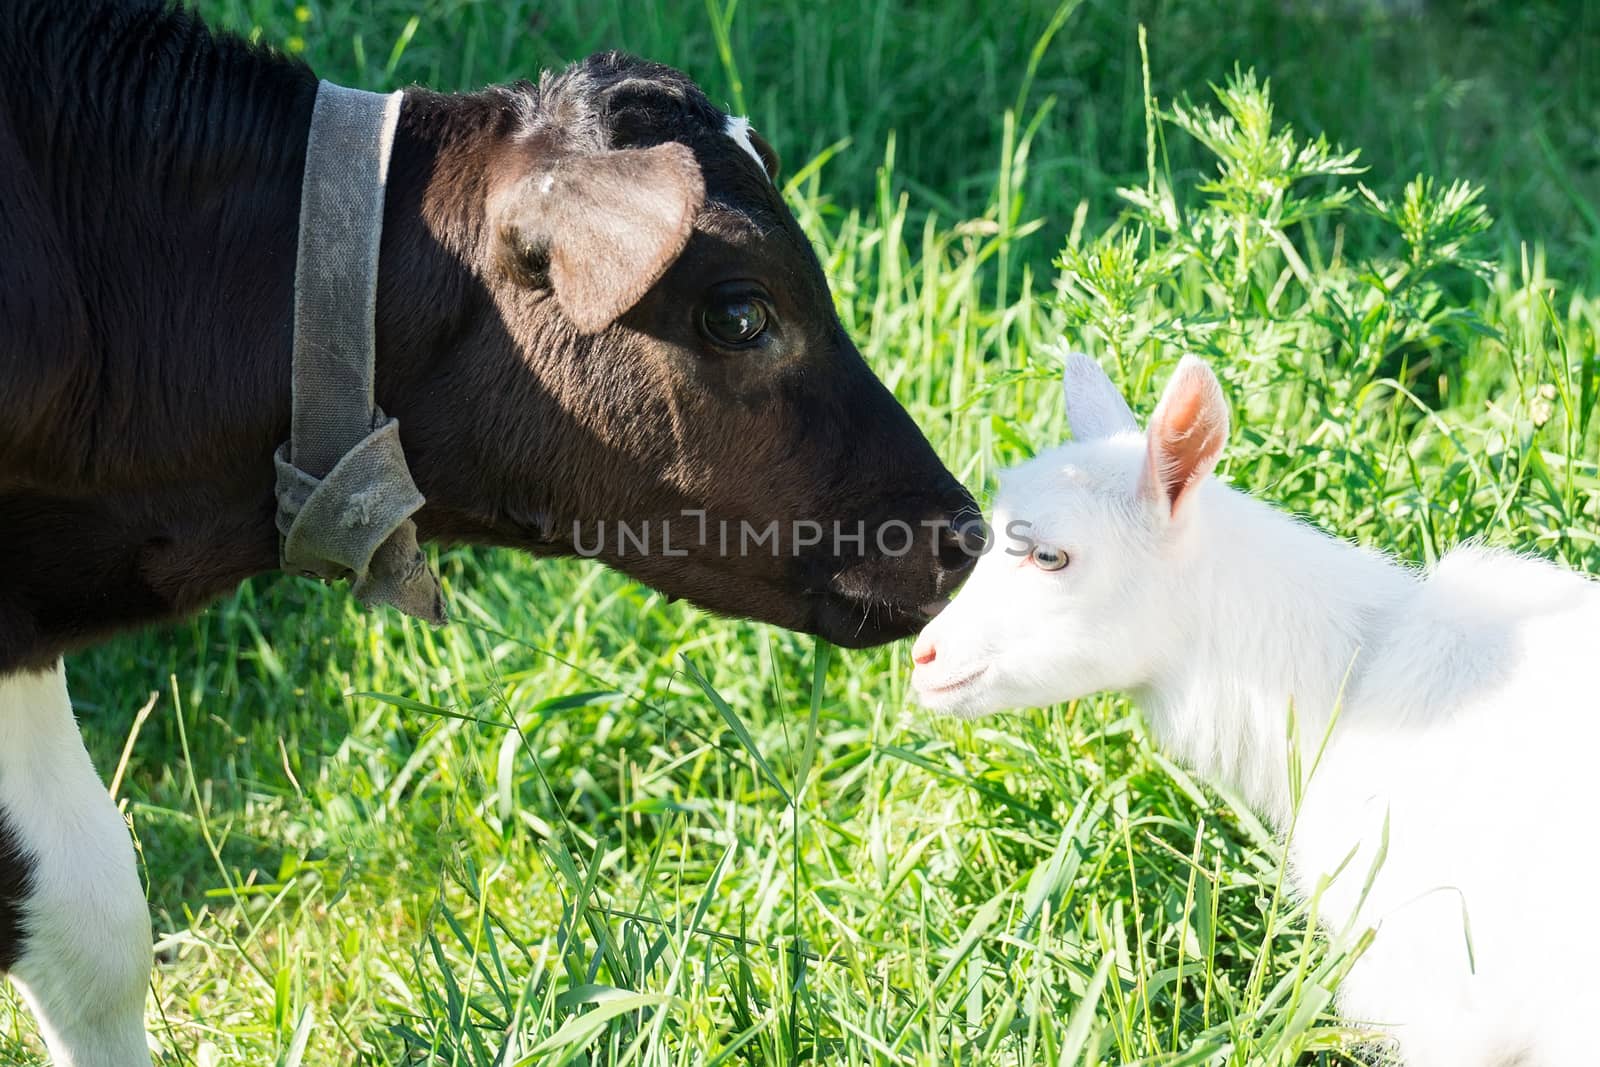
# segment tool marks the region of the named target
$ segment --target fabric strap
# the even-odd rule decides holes
[[[289,572],[326,581],[349,578],[358,601],[368,606],[388,604],[409,615],[438,625],[446,620],[442,592],[419,547],[412,515],[425,503],[410,474],[400,442],[398,423],[376,407],[374,385],[376,288],[387,171],[403,93],[384,95],[344,88],[322,80],[314,104],[303,180],[294,299],[291,438],[275,454],[281,568]]]

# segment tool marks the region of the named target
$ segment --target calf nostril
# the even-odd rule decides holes
[[[961,520],[941,530],[938,551],[939,563],[946,572],[961,573],[971,568],[985,547],[986,539],[984,526],[981,520],[968,518]]]
[[[935,661],[937,655],[935,646],[930,643],[925,645],[919,641],[913,650],[913,660],[916,665],[926,665]]]

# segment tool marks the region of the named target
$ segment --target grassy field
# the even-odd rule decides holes
[[[455,550],[441,557],[455,624],[437,632],[388,613],[362,615],[344,592],[281,577],[254,581],[189,625],[125,638],[67,664],[90,746],[136,827],[160,944],[151,1018],[167,1064],[642,1064],[1354,1064],[1362,1034],[1328,1013],[1346,957],[1328,950],[1284,891],[1280,849],[1250,812],[1159,756],[1130,704],[1112,696],[965,724],[929,719],[908,700],[906,648],[849,654],[758,625],[715,620],[592,566]],[[1579,3],[1430,3],[1422,17],[1371,15],[1349,2],[996,4],[821,0],[514,2],[208,0],[214,21],[303,53],[327,76],[378,89],[418,80],[450,89],[531,74],[599,47],[620,46],[685,67],[732,109],[748,111],[785,157],[790,200],[823,253],[848,327],[960,476],[982,496],[997,470],[1063,435],[1054,346],[1061,337],[1098,355],[1144,413],[1184,350],[1211,357],[1236,409],[1227,478],[1344,535],[1421,562],[1470,537],[1600,569],[1596,347],[1600,303],[1600,14]],[[25,1012],[0,994],[0,1063],[43,1064]]]

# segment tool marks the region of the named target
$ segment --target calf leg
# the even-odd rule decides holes
[[[73,718],[60,661],[51,670],[0,675],[0,971],[7,970],[33,1011],[57,1067],[150,1067],[144,1024],[144,1007],[152,962],[150,921],[127,827],[94,770]]]

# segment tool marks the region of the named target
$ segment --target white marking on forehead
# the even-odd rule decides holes
[[[767,174],[766,164],[750,139],[751,125],[747,117],[728,115],[725,121],[724,132],[752,158],[756,161],[763,174]]]

